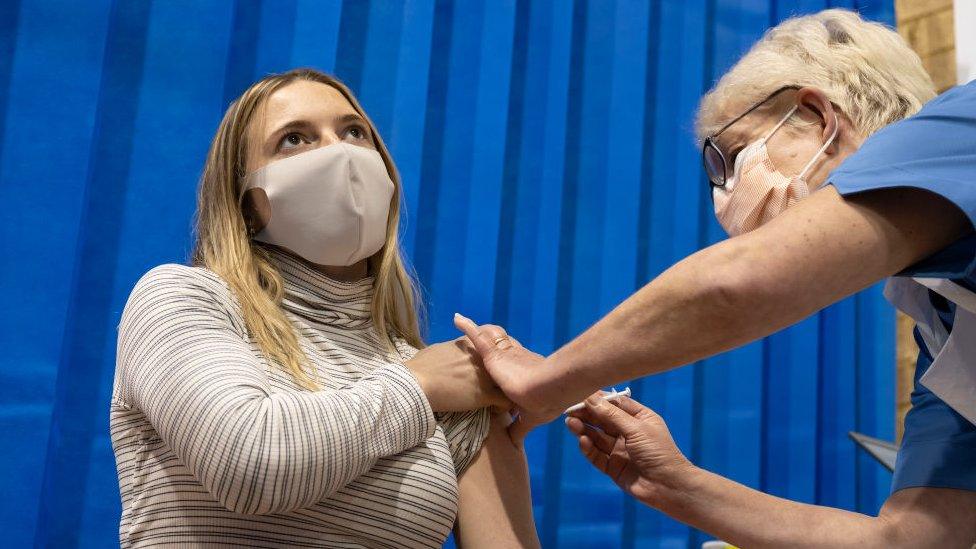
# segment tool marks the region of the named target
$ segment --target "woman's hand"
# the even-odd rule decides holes
[[[543,369],[544,357],[525,348],[514,338],[508,335],[502,327],[488,324],[479,326],[469,319],[459,314],[455,314],[454,322],[456,327],[466,335],[482,359],[489,374],[518,408],[518,416],[509,428],[510,437],[514,443],[521,444],[526,435],[535,427],[548,422],[559,416],[564,408],[553,407],[550,402],[543,403],[544,392],[540,392],[534,380]]]
[[[503,410],[508,410],[512,405],[509,400],[486,372],[480,357],[471,344],[464,337],[455,340],[432,345],[420,350],[406,365],[417,379],[427,397],[432,410],[436,412],[467,411],[491,406]]]
[[[694,467],[677,448],[664,421],[657,413],[628,397],[621,397],[614,403],[604,400],[596,394],[587,399],[585,408],[571,413],[566,422],[567,426],[577,437],[581,451],[594,466],[607,475],[625,492],[652,506],[659,488],[672,485],[693,471]]]

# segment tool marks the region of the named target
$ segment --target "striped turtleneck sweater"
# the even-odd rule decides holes
[[[442,545],[456,520],[458,495],[457,478],[471,461],[487,435],[490,417],[486,409],[463,413],[433,414],[417,381],[403,363],[417,351],[399,339],[396,354],[384,350],[369,315],[373,278],[348,283],[330,279],[290,256],[268,248],[285,282],[283,306],[322,390],[312,391],[300,387],[289,373],[266,360],[246,330],[239,303],[222,279],[205,268],[169,264],[154,268],[141,278],[130,295],[120,323],[110,423],[122,501],[120,540],[122,547],[178,545],[277,547],[433,547]]]

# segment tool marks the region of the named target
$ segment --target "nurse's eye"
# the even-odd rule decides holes
[[[736,159],[738,155],[744,147],[740,146],[736,146],[729,151],[726,156],[728,164],[730,170],[734,169]]]
[[[298,147],[309,142],[304,136],[297,132],[293,132],[284,136],[279,144],[278,149],[280,151],[287,151]]]

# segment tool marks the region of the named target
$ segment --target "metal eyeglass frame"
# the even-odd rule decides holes
[[[725,156],[715,142],[715,139],[731,126],[774,97],[787,90],[798,90],[802,86],[792,85],[787,85],[776,90],[765,98],[758,102],[726,124],[715,133],[705,138],[702,150],[702,163],[711,188],[725,186],[730,176],[729,164]],[[717,175],[715,171],[721,168],[721,179],[719,184]],[[711,162],[715,162],[714,168],[710,168]]]

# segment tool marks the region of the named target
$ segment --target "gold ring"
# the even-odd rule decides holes
[[[493,342],[496,347],[500,342],[507,340],[509,338],[506,336],[500,336],[495,338]]]

